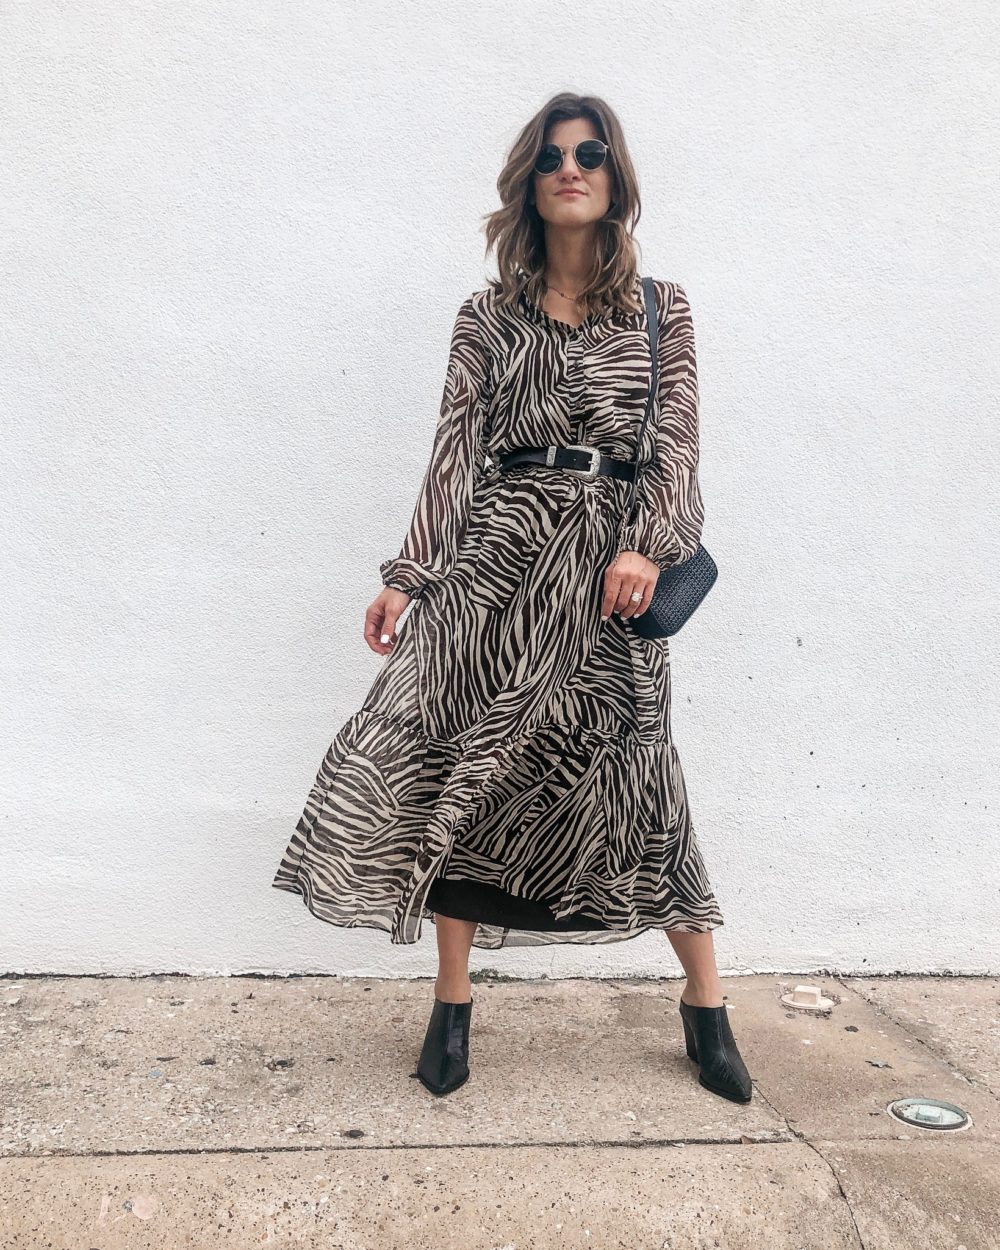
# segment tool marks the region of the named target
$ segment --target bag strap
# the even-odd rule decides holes
[[[639,475],[638,458],[642,447],[644,434],[658,389],[658,352],[657,348],[658,322],[653,281],[652,276],[647,276],[642,279],[646,316],[647,334],[651,363],[651,374],[650,385],[642,420],[637,438],[634,462],[635,470],[631,484],[628,501],[623,509],[619,532],[618,547],[620,551],[626,524],[633,520]],[[664,312],[669,312],[669,285],[666,289],[667,306]]]

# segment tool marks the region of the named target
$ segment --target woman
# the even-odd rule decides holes
[[[561,93],[548,102],[520,133],[497,183],[503,206],[487,219],[487,250],[495,245],[500,278],[465,299],[456,318],[432,453],[400,554],[380,565],[384,588],[366,612],[365,637],[373,651],[389,657],[365,699],[330,744],[273,885],[300,894],[314,916],[338,926],[382,928],[395,944],[416,942],[425,916],[435,923],[440,970],[417,1074],[430,1091],[446,1094],[467,1080],[471,1009],[470,948],[561,942],[612,942],[663,929],[687,974],[680,1004],[688,1055],[698,1061],[700,1083],[733,1101],[750,1101],[752,1085],[731,1033],[710,932],[724,923],[695,840],[681,766],[671,737],[668,640],[643,640],[628,623],[647,608],[659,571],[694,554],[704,515],[698,482],[698,398],[691,311],[681,285],[657,280],[659,382],[642,449],[637,511],[627,526],[621,523],[651,371],[645,314],[631,231],[640,216],[637,182],[618,119],[602,99]]]

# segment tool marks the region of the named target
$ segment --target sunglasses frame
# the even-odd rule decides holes
[[[573,144],[562,147],[551,142],[543,144],[536,157],[532,168],[534,173],[543,177],[556,173],[561,169],[565,159],[565,155],[568,150],[572,149],[575,161],[583,172],[593,172],[605,165],[610,155],[610,146],[604,141],[597,139],[585,139]],[[578,148],[585,143],[600,143],[604,150],[603,158],[599,164],[590,169],[579,163],[576,153]],[[537,169],[537,163],[542,153],[548,148],[557,148],[560,154],[560,160],[555,169],[543,172]]]

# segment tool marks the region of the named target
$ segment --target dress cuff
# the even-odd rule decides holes
[[[415,599],[421,597],[427,588],[428,579],[412,562],[396,557],[382,562],[379,567],[381,579],[384,586],[399,590]]]
[[[640,503],[635,519],[624,526],[617,551],[635,551],[653,562],[662,570],[682,562],[691,556],[698,546],[697,537],[692,544],[682,542],[679,535],[660,518],[651,512],[647,505]]]

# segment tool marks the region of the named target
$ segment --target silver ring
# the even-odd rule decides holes
[[[642,596],[641,592],[633,592],[630,596],[630,600],[633,602],[637,602],[641,600]]]

